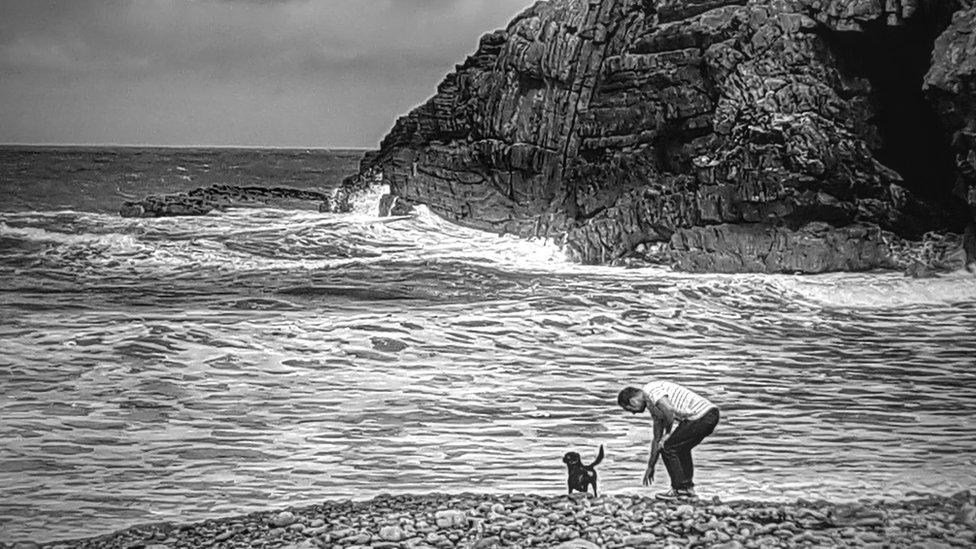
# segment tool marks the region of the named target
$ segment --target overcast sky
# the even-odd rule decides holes
[[[398,117],[430,96],[444,75],[476,48],[480,35],[503,26],[533,0],[0,0],[0,143],[84,143],[328,147],[374,147]]]

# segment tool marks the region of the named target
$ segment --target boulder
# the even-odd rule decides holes
[[[446,77],[430,100],[398,120],[377,151],[364,156],[359,175],[348,179],[333,210],[340,211],[347,198],[379,184],[391,188],[386,210],[420,204],[456,223],[493,232],[555,238],[576,261],[613,264],[641,247],[666,244],[674,256],[669,261],[678,269],[822,272],[896,267],[877,231],[914,241],[930,230],[962,233],[972,217],[954,189],[967,175],[975,125],[971,66],[974,62],[971,2],[920,0],[854,2],[831,0],[552,0],[528,7],[505,28],[483,36],[476,51]],[[932,65],[933,44],[950,59]],[[800,252],[774,247],[801,243]]]

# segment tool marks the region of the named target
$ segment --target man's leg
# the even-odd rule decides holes
[[[693,446],[686,447],[679,454],[679,458],[683,472],[685,476],[686,482],[681,488],[684,489],[694,488],[694,465],[691,450]]]
[[[712,409],[700,419],[688,422],[683,422],[666,442],[661,455],[672,454],[675,461],[675,469],[679,474],[680,480],[676,485],[676,477],[672,474],[672,488],[685,490],[693,488],[694,465],[691,450],[700,443],[706,437],[712,433],[718,422],[719,414],[718,409]],[[672,468],[667,467],[670,475]],[[666,466],[669,461],[665,460]]]
[[[681,422],[664,444],[661,450],[661,455],[670,476],[672,488],[677,490],[684,489],[689,481],[689,475],[685,468],[685,455],[696,443],[696,435],[695,422]]]
[[[670,441],[679,434],[677,430],[661,449],[661,456],[669,475],[673,489],[681,489],[686,480],[686,478],[679,454],[679,448],[674,445],[669,445]]]
[[[692,477],[694,469],[690,450],[702,440],[698,436],[689,437],[685,436],[675,442],[673,434],[665,444],[662,452],[672,480],[672,487],[679,490],[684,490],[693,487]],[[673,465],[669,465],[669,461],[673,461]]]

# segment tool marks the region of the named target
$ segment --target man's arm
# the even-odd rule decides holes
[[[643,480],[643,485],[648,487],[653,481],[655,468],[660,454],[665,427],[664,426],[664,419],[661,414],[656,408],[652,408],[651,412],[653,419],[653,435],[648,463]]]
[[[665,438],[665,434],[670,434],[672,430],[674,422],[674,414],[673,407],[669,399],[666,395],[657,401],[650,411],[654,420],[653,427],[653,438],[651,444],[651,450],[646,471],[643,480],[643,485],[647,486],[652,483],[655,469]]]
[[[669,435],[672,431],[675,419],[674,407],[668,396],[666,395],[660,398],[655,404],[655,408],[657,409],[664,421],[664,431]]]

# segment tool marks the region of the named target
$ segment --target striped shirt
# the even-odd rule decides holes
[[[680,385],[666,381],[653,381],[644,386],[643,391],[647,393],[655,404],[664,396],[668,396],[674,410],[675,418],[680,421],[694,420],[701,419],[709,409],[717,407],[712,403],[703,397]]]

